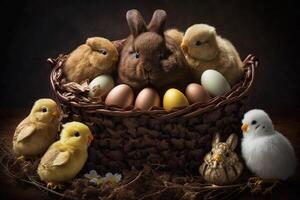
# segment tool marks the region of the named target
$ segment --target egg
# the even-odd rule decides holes
[[[176,89],[172,88],[168,90],[167,90],[165,94],[164,93],[163,102],[163,106],[166,111],[169,111],[173,109],[173,108],[180,107],[188,106],[189,104],[189,103],[185,95],[180,91]]]
[[[115,105],[124,108],[129,106],[133,104],[134,99],[134,95],[133,91],[130,86],[129,86],[125,84],[120,84],[112,89],[108,94],[105,100],[105,104],[108,105]]]
[[[99,97],[106,96],[110,90],[115,86],[114,81],[110,75],[101,75],[99,76],[98,76],[90,82],[88,88],[89,86],[89,96],[92,97]]]
[[[144,89],[140,91],[136,98],[135,103],[135,107],[136,107],[142,110],[149,110],[151,107],[156,106],[160,106],[160,98],[158,93],[154,89],[150,88],[144,88]]]
[[[228,82],[222,74],[215,70],[208,70],[204,71],[201,77],[201,85],[208,91],[210,95],[214,96],[218,96],[222,95],[230,90],[231,88]]]
[[[203,103],[208,101],[210,98],[210,97],[207,91],[199,84],[195,83],[190,83],[186,88],[185,93],[188,100],[191,104],[199,102]]]

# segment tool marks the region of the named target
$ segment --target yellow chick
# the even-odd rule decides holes
[[[230,84],[232,86],[238,82],[241,78],[244,72],[243,68],[243,64],[238,53],[233,45],[227,40],[219,36],[216,32],[214,27],[204,24],[195,24],[187,29],[187,31],[185,32],[181,46],[187,61],[190,66],[193,73],[198,81],[199,80],[203,72],[208,69],[213,69],[219,71],[227,80]]]
[[[79,122],[70,122],[63,125],[63,129],[60,135],[60,140],[52,144],[42,158],[39,165],[37,172],[41,180],[47,183],[47,187],[54,189],[57,187],[61,187],[60,183],[70,180],[76,176],[78,172],[82,169],[88,157],[88,147],[92,140],[93,140],[93,136],[90,130],[86,125]]]
[[[164,35],[169,37],[175,40],[178,45],[181,45],[183,38],[183,33],[176,29],[170,29],[166,31],[165,30]]]
[[[90,80],[94,78],[99,75],[112,73],[116,69],[116,65],[118,60],[118,52],[116,48],[111,41],[101,37],[94,37],[86,39],[86,43],[80,46],[71,53],[64,64],[63,69],[65,75],[68,81],[80,83],[85,80]]]
[[[32,109],[30,113],[17,127],[14,134],[13,141],[13,149],[16,154],[22,156],[19,158],[24,158],[33,157],[44,153],[51,144],[55,141],[59,126],[61,113],[59,108],[55,101],[51,99],[38,99],[34,104]]]

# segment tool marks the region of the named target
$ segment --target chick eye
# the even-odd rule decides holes
[[[200,41],[196,41],[196,44],[194,45],[198,46],[202,45],[202,42]]]
[[[140,55],[139,52],[134,52],[133,55],[134,58],[137,59],[141,56]]]
[[[100,54],[101,52],[104,56],[105,54],[106,56],[107,52],[106,50],[100,50]]]
[[[49,110],[45,107],[42,107],[41,111],[44,113],[48,111]]]
[[[74,135],[75,137],[79,137],[80,135],[80,133],[79,132],[75,132]]]
[[[250,123],[253,125],[254,125],[258,122],[255,120],[254,120]]]

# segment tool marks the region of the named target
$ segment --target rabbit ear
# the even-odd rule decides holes
[[[238,136],[235,134],[231,134],[228,138],[226,142],[230,148],[232,150],[233,150],[237,147],[238,141]]]
[[[154,12],[151,20],[147,28],[148,28],[149,31],[155,32],[160,34],[163,35],[164,29],[165,24],[167,15],[165,11],[163,10],[155,10],[155,12]]]
[[[127,10],[126,16],[127,22],[132,35],[135,37],[141,33],[147,31],[146,24],[143,18],[138,10],[133,9],[128,11]]]
[[[216,133],[213,138],[212,143],[212,144],[213,149],[216,145],[217,144],[221,141],[219,133]]]

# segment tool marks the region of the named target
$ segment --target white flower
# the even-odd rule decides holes
[[[121,181],[122,177],[122,175],[117,173],[115,174],[113,174],[109,172],[110,173],[106,173],[105,176],[104,178],[103,176],[104,182],[117,183]]]
[[[84,174],[84,177],[89,179],[98,178],[100,177],[100,174],[99,176],[95,170],[90,170],[88,174]]]
[[[96,184],[96,185],[100,185],[103,181],[102,182],[102,177],[100,175],[99,176],[95,170],[90,170],[88,174],[84,174],[84,177],[88,179],[89,179],[90,182]]]
[[[117,183],[121,181],[122,177],[122,175],[117,173],[115,174],[110,173],[110,172],[105,174],[105,177],[101,177],[100,174],[99,176],[95,170],[90,170],[89,173],[85,174],[84,175],[85,178],[89,179],[90,182],[96,184],[96,185],[100,185],[104,183]]]

